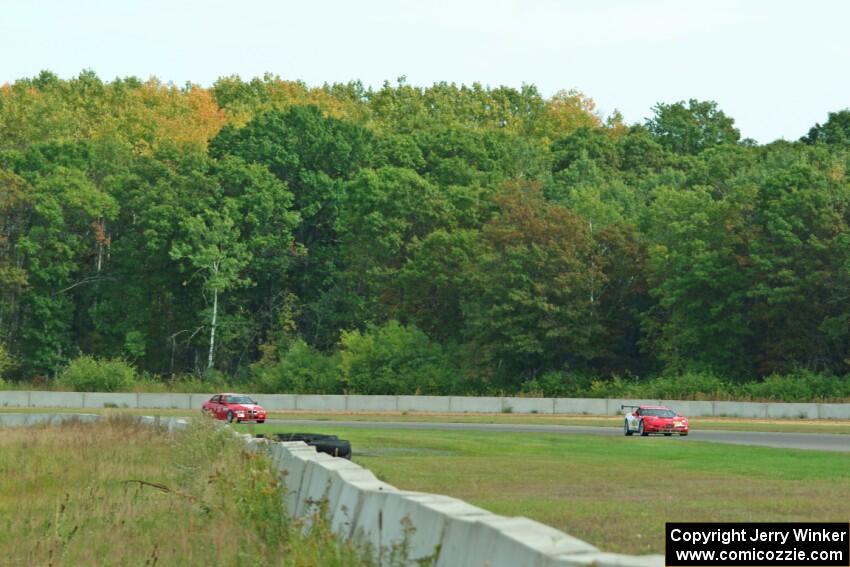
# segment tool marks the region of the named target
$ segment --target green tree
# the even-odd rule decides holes
[[[171,252],[172,258],[176,260],[186,259],[203,279],[203,290],[212,293],[212,305],[210,315],[207,369],[212,370],[214,362],[215,342],[219,310],[219,294],[238,286],[249,285],[250,281],[244,278],[243,271],[252,259],[241,239],[235,222],[228,214],[226,204],[223,212],[211,211],[185,219],[182,223],[184,238],[174,243]]]
[[[459,375],[451,359],[440,345],[431,341],[423,332],[412,326],[404,326],[395,321],[391,321],[381,326],[371,326],[364,331],[348,331],[343,333],[340,342],[339,364],[342,382],[348,392],[363,394],[449,394],[456,392]]]
[[[810,129],[807,135],[800,139],[809,144],[822,143],[834,145],[850,145],[850,109],[843,110],[829,113],[827,121],[822,125],[818,123]]]
[[[566,208],[545,202],[538,187],[531,185],[514,185],[507,188],[499,197],[500,214],[483,227],[482,236],[484,248],[475,265],[471,287],[464,309],[468,324],[469,337],[478,347],[482,356],[495,368],[500,368],[510,378],[532,377],[546,370],[585,366],[595,355],[594,343],[601,330],[597,310],[598,299],[604,277],[587,222]]]
[[[738,143],[741,134],[734,126],[734,120],[718,109],[716,102],[691,99],[686,103],[682,101],[670,104],[659,103],[653,108],[654,116],[646,121],[646,126],[662,146],[673,152],[681,154],[696,154],[707,148],[722,144]]]
[[[259,114],[242,128],[225,127],[210,144],[210,153],[215,157],[235,156],[246,162],[262,165],[286,185],[293,196],[293,208],[301,220],[294,232],[295,243],[303,252],[295,256],[292,268],[294,293],[301,299],[303,307],[299,323],[300,332],[314,343],[327,348],[337,340],[339,329],[349,325],[356,307],[350,305],[341,277],[343,260],[338,251],[339,236],[336,230],[343,186],[371,158],[372,136],[368,131],[356,125],[324,115],[319,108],[312,106],[294,106],[285,111],[273,110]]]
[[[18,265],[27,275],[27,291],[19,308],[20,340],[18,352],[28,371],[43,373],[54,372],[75,350],[75,336],[79,332],[80,300],[105,277],[102,272],[103,244],[101,228],[118,214],[118,203],[80,168],[44,163],[41,171],[23,173],[30,181],[28,188],[30,207],[28,225],[25,231],[18,235],[15,245]],[[69,157],[64,148],[55,146],[61,158]]]

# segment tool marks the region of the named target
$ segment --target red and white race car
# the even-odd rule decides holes
[[[661,434],[670,436],[675,433],[681,436],[686,436],[689,432],[689,426],[687,418],[668,407],[648,405],[634,406],[622,405],[620,410],[626,410],[624,424],[624,436],[630,436],[636,433],[645,436],[652,434]]]
[[[228,393],[222,393],[214,396],[202,405],[202,413],[220,420],[224,420],[228,422],[256,421],[258,423],[264,423],[266,419],[267,411],[248,396],[240,394]]]

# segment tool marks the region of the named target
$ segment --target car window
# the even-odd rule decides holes
[[[644,409],[640,412],[643,415],[668,418],[677,416],[675,411],[668,409]]]
[[[221,398],[221,396],[219,395],[214,395],[210,400],[210,402],[215,403],[219,403]]]
[[[229,403],[240,404],[253,404],[255,403],[250,397],[246,396],[229,396]]]

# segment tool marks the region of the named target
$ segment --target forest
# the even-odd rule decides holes
[[[127,380],[244,384],[269,392],[470,394],[521,392],[554,395],[600,395],[656,386],[683,395],[734,390],[755,397],[811,398],[850,399],[850,110],[835,109],[799,140],[760,144],[742,137],[733,120],[712,101],[692,100],[654,105],[646,122],[628,125],[618,113],[603,118],[588,95],[572,90],[545,97],[532,85],[517,88],[441,83],[419,88],[403,79],[372,89],[357,82],[312,86],[270,75],[260,78],[223,77],[209,88],[133,78],[105,81],[89,70],[66,81],[47,71],[0,87],[0,376],[10,384],[73,381],[75,376],[129,372]]]

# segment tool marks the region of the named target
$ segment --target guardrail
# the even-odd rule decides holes
[[[777,403],[640,399],[550,398],[433,396],[391,396],[278,394],[252,394],[253,398],[271,411],[365,412],[497,413],[607,415],[618,415],[622,404],[649,404],[668,405],[690,417],[798,418],[815,419],[850,419],[850,403]],[[0,391],[0,407],[102,408],[107,407],[157,409],[198,409],[214,394],[146,393],[98,393],[35,391]]]

